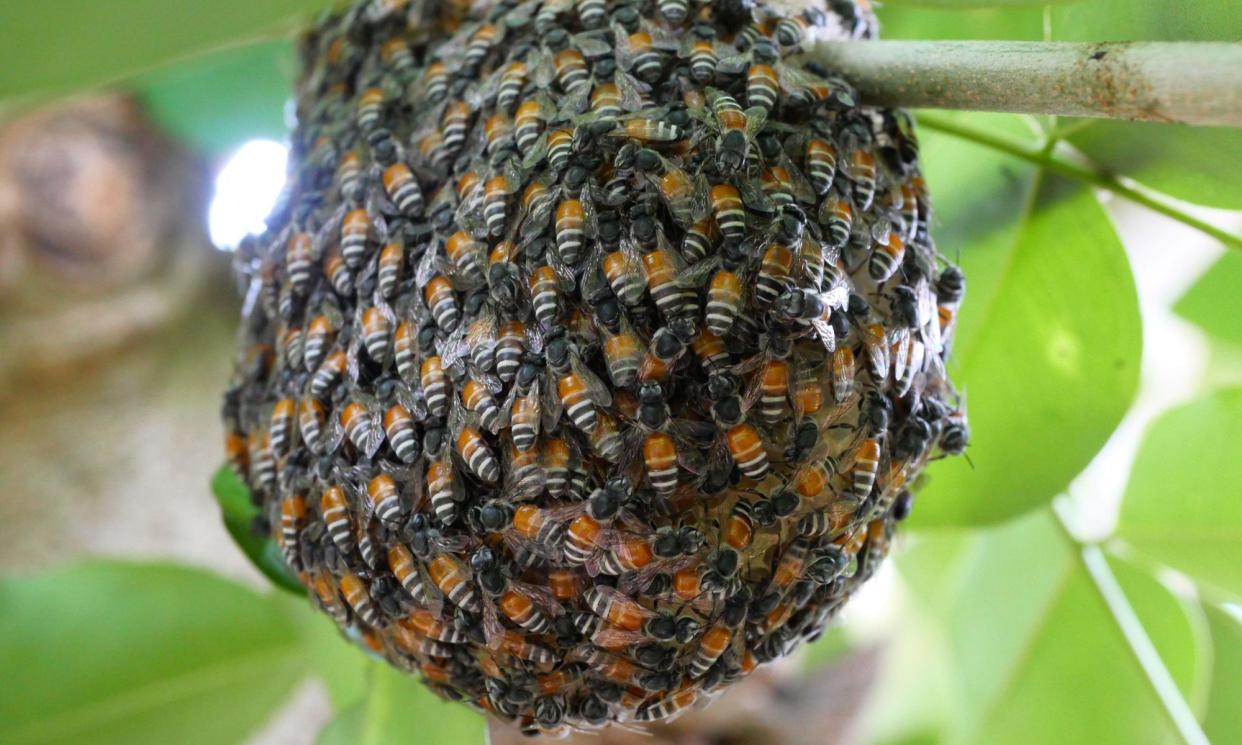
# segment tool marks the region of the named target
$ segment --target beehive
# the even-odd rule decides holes
[[[911,510],[911,486],[929,459],[965,449],[965,412],[944,370],[964,280],[937,252],[928,231],[931,209],[910,120],[904,112],[861,107],[847,82],[796,55],[814,38],[870,37],[875,24],[866,4],[838,1],[825,8],[743,2],[570,0],[461,6],[375,0],[327,18],[303,39],[290,181],[265,233],[238,250],[238,268],[248,288],[236,369],[225,403],[228,453],[260,503],[290,567],[349,635],[443,694],[535,732],[668,718],[816,635],[887,554],[894,527]]]

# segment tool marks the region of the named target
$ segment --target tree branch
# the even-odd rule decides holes
[[[1242,126],[1242,43],[1200,42],[1067,43],[1047,42],[936,42],[872,41],[864,42],[820,42],[807,54],[838,72],[857,87],[865,104],[1123,119],[1205,125]]]

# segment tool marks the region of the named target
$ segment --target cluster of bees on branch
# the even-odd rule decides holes
[[[912,508],[911,486],[929,460],[966,449],[965,409],[943,369],[964,289],[963,274],[937,254],[928,232],[930,205],[910,120],[903,112],[861,107],[848,83],[797,55],[815,38],[869,38],[875,22],[864,0],[839,0],[786,15],[747,0],[529,0],[466,8],[447,3],[372,0],[326,20],[305,38],[290,181],[265,233],[237,251],[246,298],[237,369],[224,406],[228,454],[264,511],[264,524],[316,603],[352,637],[445,695],[537,733],[668,718],[816,635],[887,554],[894,527]]]

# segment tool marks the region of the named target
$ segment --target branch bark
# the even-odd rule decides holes
[[[1242,127],[1242,43],[1196,42],[1061,43],[1053,42],[937,42],[871,41],[863,42],[820,42],[807,55],[835,70],[857,87],[864,104],[1105,118]]]

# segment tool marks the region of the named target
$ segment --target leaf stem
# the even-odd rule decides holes
[[[1117,177],[1089,165],[1080,164],[1055,155],[1038,146],[1029,146],[953,120],[933,113],[919,112],[918,121],[922,126],[1003,152],[1060,174],[1100,188],[1173,219],[1216,239],[1229,248],[1242,251],[1242,236],[1235,235],[1188,214],[1175,205],[1126,184]]]
[[[1131,650],[1171,724],[1186,745],[1211,745],[1207,737],[1164,663],[1098,545],[1079,540],[1070,529],[1065,513],[1065,502],[1059,499],[1052,504],[1055,521],[1066,539],[1076,548],[1075,555],[1087,572]]]
[[[1122,119],[1206,125],[1242,126],[1242,44],[1229,42],[1142,42],[1094,43],[988,41],[869,41],[861,42],[819,42],[808,54],[836,71],[856,86],[865,104]]]

